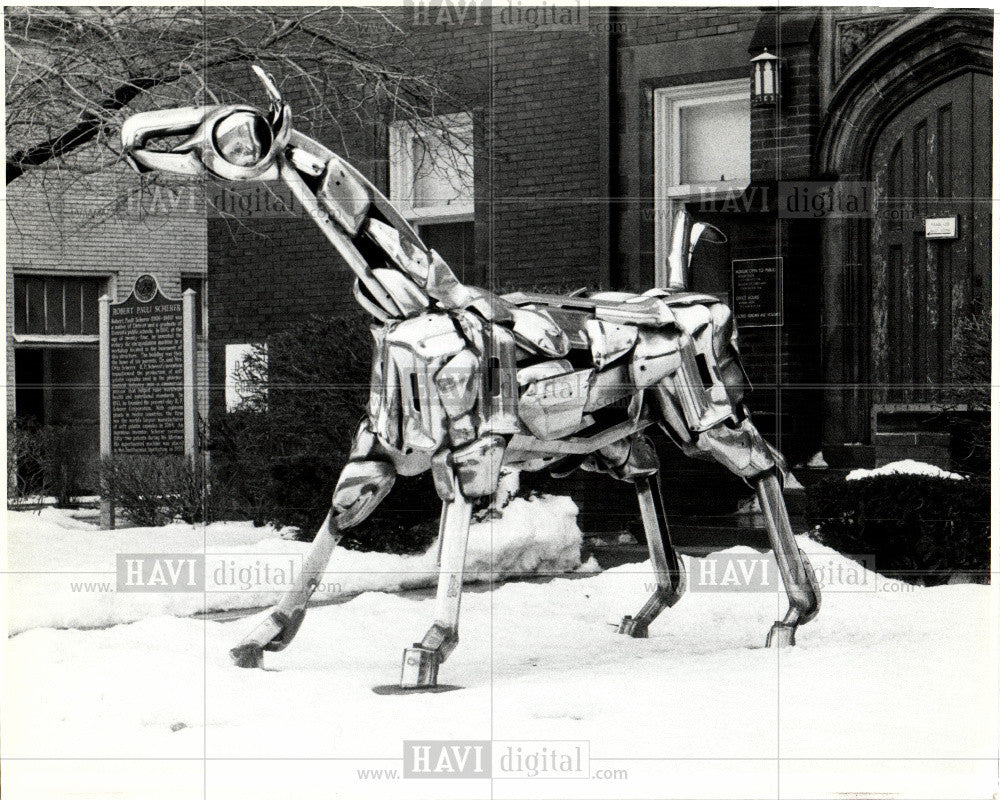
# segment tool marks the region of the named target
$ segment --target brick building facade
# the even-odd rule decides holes
[[[671,213],[680,205],[727,232],[727,245],[698,251],[691,287],[733,300],[736,272],[757,262],[769,266],[776,309],[765,325],[737,306],[741,348],[756,390],[750,401],[761,428],[796,462],[822,449],[830,463],[871,463],[905,455],[947,460],[947,436],[925,426],[942,400],[930,387],[948,383],[952,331],[965,312],[989,300],[992,18],[987,12],[856,8],[584,8],[559,21],[541,14],[535,28],[498,15],[498,9],[471,3],[415,4],[387,11],[406,34],[408,68],[432,65],[447,77],[447,89],[460,102],[440,109],[471,129],[468,185],[453,199],[409,215],[432,246],[441,251],[466,282],[507,290],[532,287],[644,289],[663,284]],[[255,190],[244,209],[231,204],[232,217],[210,213],[201,230],[158,233],[123,228],[103,245],[119,262],[88,256],[76,241],[69,249],[46,248],[47,269],[74,268],[124,280],[134,264],[178,262],[169,275],[208,268],[208,368],[214,408],[225,407],[226,349],[261,341],[307,314],[333,314],[352,306],[351,274],[303,215],[269,207],[267,193]],[[393,199],[406,201],[398,172],[392,121],[305,131],[347,157]],[[789,213],[789,193],[823,187],[833,197],[845,187],[876,199],[865,214]],[[770,104],[751,103],[751,59],[767,51],[778,58],[778,95]],[[40,268],[32,247],[8,233],[8,298],[13,274]],[[294,111],[304,91],[296,76],[271,67]],[[926,219],[957,226],[953,238],[926,238]],[[908,215],[902,222],[878,214],[903,204]],[[209,76],[214,84],[250,78]]]
[[[567,24],[518,30],[488,8],[416,5],[393,12],[413,51],[455,76],[452,88],[472,110],[474,137],[474,257],[459,260],[466,280],[506,288],[548,285],[644,289],[661,283],[670,212],[680,203],[728,233],[727,246],[698,254],[693,287],[732,299],[734,268],[751,260],[780,258],[780,324],[760,327],[744,318],[739,333],[748,371],[757,386],[752,402],[761,426],[797,461],[820,449],[842,463],[865,463],[905,453],[946,459],[940,434],[921,428],[938,401],[924,392],[873,387],[887,326],[903,326],[938,355],[933,362],[897,353],[907,364],[893,373],[897,386],[946,383],[950,330],[931,320],[947,316],[949,324],[987,294],[989,202],[973,202],[959,209],[951,198],[990,196],[989,175],[969,164],[989,164],[991,89],[992,18],[985,12],[924,10],[695,8],[584,8]],[[910,292],[934,289],[942,313],[910,304],[903,319],[884,316],[893,303],[871,296],[874,268],[897,256],[867,251],[881,224],[867,218],[787,213],[788,192],[820,182],[861,181],[883,199],[893,191],[875,171],[870,152],[873,135],[891,136],[928,93],[947,82],[966,93],[946,110],[966,145],[933,153],[967,195],[929,185],[940,215],[959,217],[958,241],[920,241],[910,256],[923,267],[895,268]],[[305,221],[253,221],[271,240],[265,245],[249,231],[223,232],[221,222],[209,222],[214,382],[223,381],[225,344],[259,340],[304,312],[332,313],[349,301],[348,274]],[[347,135],[345,154],[388,193],[392,184],[386,127]],[[772,105],[750,105],[750,59],[766,50],[779,58],[780,95]],[[747,151],[737,157],[698,144],[700,130],[731,148]],[[963,267],[944,278],[933,270],[952,257]],[[713,157],[731,174],[711,175]],[[664,165],[672,152],[678,163],[676,176]],[[902,169],[921,169],[919,152]],[[294,79],[286,82],[294,108]],[[917,208],[920,226],[929,212]]]
[[[98,299],[106,293],[115,303],[126,299],[140,274],[153,274],[164,294],[176,298],[188,287],[197,292],[203,326],[197,337],[197,380],[204,386],[208,379],[207,299],[204,292],[208,245],[203,207],[172,207],[168,213],[142,213],[135,202],[121,203],[128,193],[123,182],[135,183],[122,169],[104,179],[41,171],[8,186],[6,198],[6,351],[8,420],[67,428],[72,455],[65,456],[73,466],[73,489],[89,493],[96,489],[95,463],[99,452]],[[207,414],[207,395],[202,395],[201,412]]]

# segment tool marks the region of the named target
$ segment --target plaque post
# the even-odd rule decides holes
[[[195,312],[196,292],[189,288],[182,293],[183,331],[183,387],[184,439],[184,454],[193,466],[195,462],[197,446],[197,410],[196,387],[196,349]]]
[[[112,448],[110,329],[110,315],[111,297],[105,294],[99,298],[99,418],[100,456],[102,463],[111,456]],[[106,489],[106,485],[102,485],[102,495],[100,505],[100,526],[105,529],[113,528],[115,524],[114,513],[114,504]]]

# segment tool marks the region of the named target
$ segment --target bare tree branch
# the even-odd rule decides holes
[[[407,33],[381,10],[357,7],[124,7],[6,7],[4,16],[6,71],[7,184],[38,171],[87,173],[116,161],[118,129],[125,116],[135,111],[200,102],[246,102],[236,86],[253,84],[239,77],[238,65],[258,61],[276,73],[284,89],[293,94],[297,124],[326,131],[398,120],[425,120],[447,111],[462,110],[463,104],[448,89],[448,80],[424,64],[409,48]]]

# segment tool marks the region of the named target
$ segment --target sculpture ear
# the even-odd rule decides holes
[[[714,244],[722,244],[726,243],[727,239],[726,235],[718,228],[710,224],[701,222],[696,222],[692,227],[690,238],[690,247],[693,248],[697,242],[702,241]]]
[[[283,102],[280,91],[277,87],[272,75],[266,72],[258,65],[252,65],[252,69],[263,84],[270,101],[270,107],[267,120],[272,132],[273,139],[278,147],[283,147],[287,144],[291,134],[291,111],[289,106]]]
[[[265,90],[268,95],[273,107],[280,109],[283,105],[282,97],[272,76],[261,67],[255,64],[252,68],[254,72],[264,85]]]

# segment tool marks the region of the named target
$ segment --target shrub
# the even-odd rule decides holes
[[[953,389],[951,400],[954,405],[946,405],[952,433],[952,457],[961,468],[984,474],[988,473],[990,463],[990,413],[991,369],[991,312],[989,308],[977,308],[956,322],[950,352]],[[966,411],[962,413],[951,411],[957,405],[964,406]]]
[[[204,470],[199,459],[193,463],[184,456],[118,455],[102,461],[102,484],[104,493],[131,523],[145,527],[163,525],[179,519],[189,523],[204,521],[207,490]]]
[[[268,338],[266,346],[256,347],[240,367],[238,377],[245,388],[243,404],[239,410],[213,416],[209,441],[213,462],[213,491],[210,500],[211,516],[248,516],[257,523],[299,527],[303,538],[311,538],[329,510],[333,489],[349,454],[353,438],[367,407],[372,353],[371,318],[359,310],[333,317],[310,316],[294,328]],[[412,553],[426,548],[436,534],[434,516],[439,504],[429,474],[411,478],[398,477],[392,491],[369,521],[348,532],[343,545],[360,549]]]
[[[59,505],[69,505],[75,496],[92,491],[97,481],[93,466],[79,442],[80,434],[69,426],[40,425],[29,419],[8,420],[7,435],[8,475],[16,498],[55,496]]]
[[[7,426],[7,442],[8,476],[14,497],[21,498],[32,496],[49,494],[51,490],[51,477],[46,461],[47,446],[40,428],[36,426],[30,426],[16,420],[9,420]]]
[[[816,537],[820,542],[846,554],[873,555],[875,569],[885,575],[928,585],[943,583],[953,574],[971,572],[988,575],[990,558],[990,481],[979,478],[956,480],[900,475],[875,477],[848,482],[838,477],[827,478],[809,487],[808,492],[813,522],[819,526]]]

